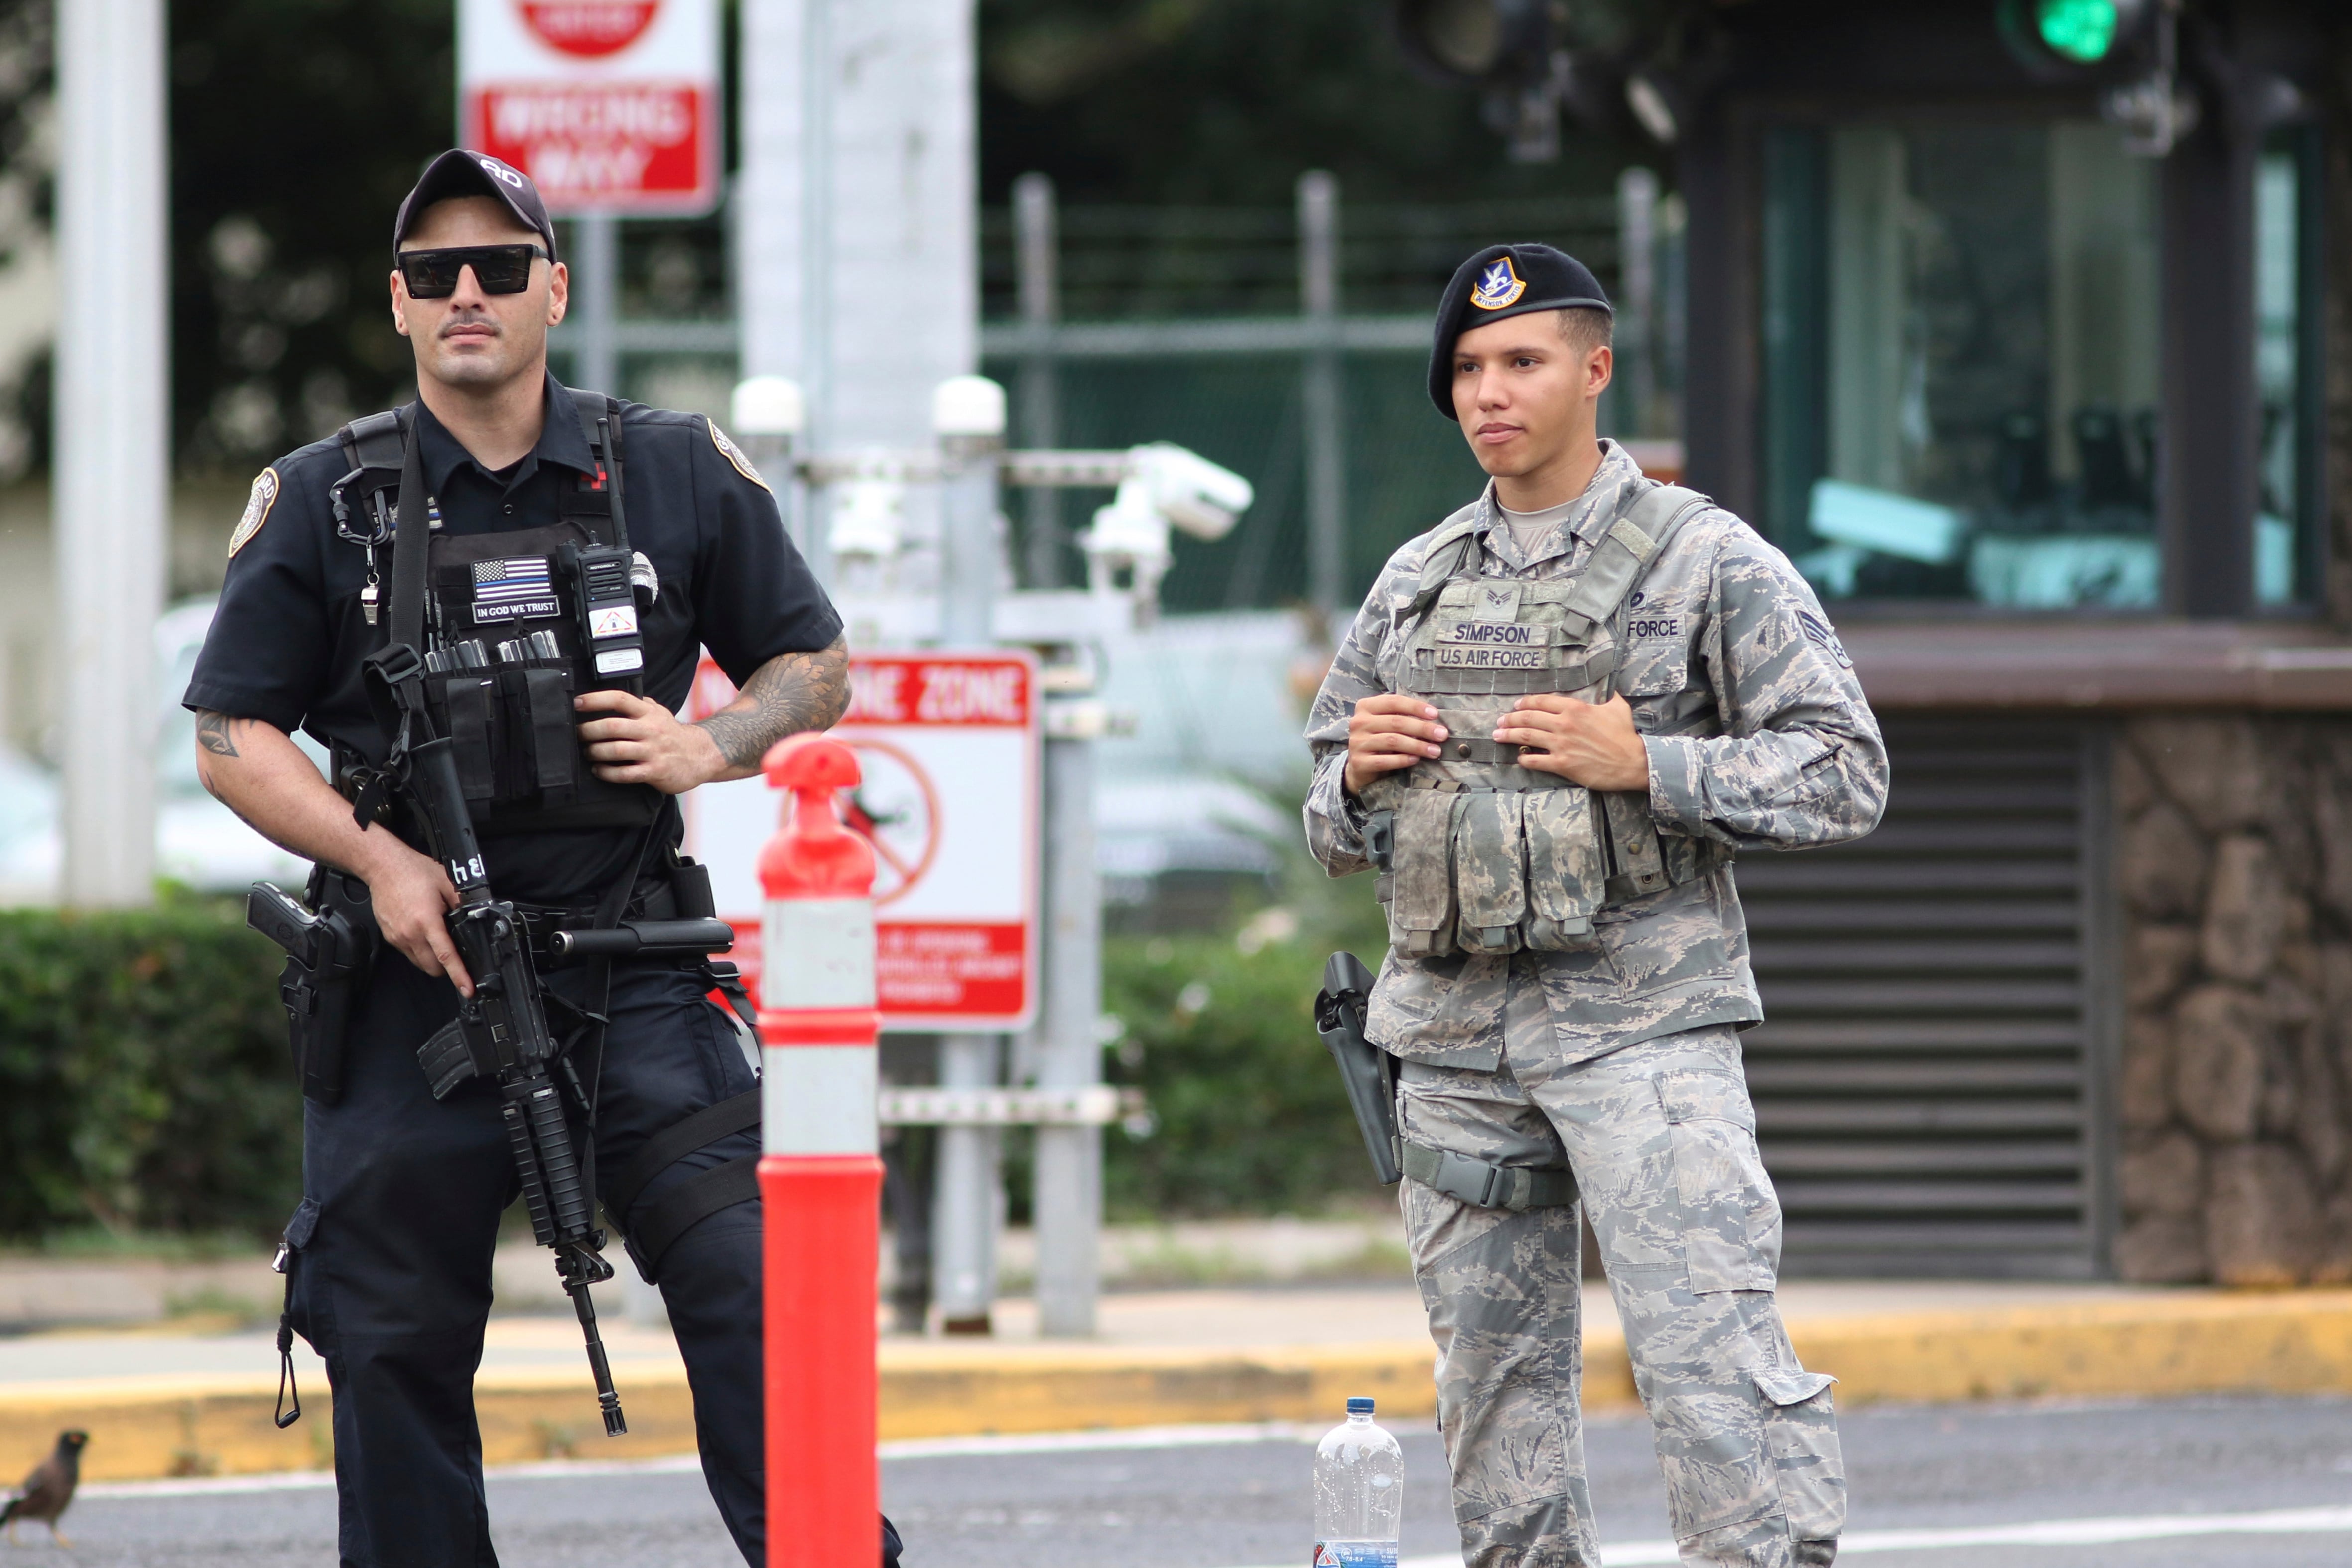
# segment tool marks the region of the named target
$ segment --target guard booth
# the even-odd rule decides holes
[[[2328,228],[2348,193],[2337,87],[2351,54],[2330,6],[2214,0],[2180,7],[2063,0],[1756,0],[1716,6],[1633,81],[1645,121],[1672,133],[1688,217],[1688,481],[1725,500],[1786,551],[1827,602],[1889,735],[1895,787],[1885,827],[1860,846],[1739,863],[1769,1022],[1746,1037],[1763,1149],[1786,1208],[1789,1271],[2285,1281],[2352,1276],[2352,577],[2325,429],[2352,412],[2328,378],[2352,296]]]

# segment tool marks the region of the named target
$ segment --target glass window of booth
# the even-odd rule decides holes
[[[2254,536],[2255,600],[2264,607],[2306,604],[2317,598],[2324,542],[2320,513],[2320,363],[2315,336],[2321,318],[2316,291],[2320,283],[2316,198],[2319,184],[2317,135],[2310,127],[2287,127],[2267,137],[2256,170],[2254,254],[2256,321],[2255,377],[2261,406],[2260,493]]]
[[[1965,600],[2013,610],[2157,607],[2163,584],[2154,501],[2159,345],[2157,166],[2124,153],[2116,131],[2096,121],[1917,121],[1777,129],[1764,145],[1764,523],[1825,598]]]

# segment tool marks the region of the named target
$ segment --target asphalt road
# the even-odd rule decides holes
[[[1899,1568],[2337,1568],[2352,1561],[2352,1400],[2240,1399],[2087,1405],[1957,1406],[1863,1410],[1843,1418],[1854,1503],[1844,1559]],[[1160,1434],[975,1441],[893,1450],[883,1465],[886,1504],[908,1538],[909,1568],[1243,1568],[1304,1563],[1312,1534],[1307,1496],[1312,1434],[1197,1428]],[[228,1481],[91,1488],[66,1518],[72,1551],[53,1550],[37,1525],[0,1563],[108,1568],[305,1568],[334,1561],[333,1496],[322,1485]],[[733,1554],[695,1471],[672,1465],[504,1471],[488,1482],[496,1536],[506,1568],[732,1568]],[[1588,1455],[1601,1536],[1612,1564],[1672,1562],[1661,1489],[1643,1422],[1619,1417],[1589,1426]],[[1409,1461],[1404,1556],[1439,1558],[1454,1550],[1437,1440],[1417,1421],[1400,1432]]]

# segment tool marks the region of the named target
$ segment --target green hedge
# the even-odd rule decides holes
[[[180,898],[150,910],[80,913],[26,910],[0,911],[0,1237],[26,1238],[97,1225],[110,1231],[276,1231],[299,1195],[300,1100],[289,1067],[283,1012],[276,995],[277,950],[245,928],[236,904]]]
[[[1107,1078],[1144,1089],[1152,1125],[1143,1137],[1112,1127],[1106,1139],[1106,1205],[1114,1217],[1134,1219],[1188,1215],[1299,1213],[1388,1195],[1374,1179],[1337,1072],[1313,1026],[1312,1005],[1328,955],[1344,946],[1376,967],[1384,942],[1368,877],[1328,883],[1319,869],[1301,864],[1289,871],[1286,905],[1259,912],[1226,934],[1115,937],[1106,945],[1105,1006],[1122,1030],[1105,1058]]]
[[[23,1240],[99,1226],[112,1232],[275,1232],[299,1194],[300,1110],[275,990],[278,952],[244,928],[235,904],[182,899],[149,911],[76,914],[45,910],[0,911],[0,1237]],[[1106,945],[1106,1005],[1122,1032],[1106,1049],[1107,1077],[1145,1089],[1150,1128],[1110,1129],[1106,1148],[1106,1205],[1119,1218],[1309,1211],[1380,1196],[1331,1064],[1312,1027],[1311,1004],[1328,952],[1343,945],[1375,962],[1381,944],[1365,880],[1295,880],[1286,910],[1259,913],[1238,932],[1115,938]]]

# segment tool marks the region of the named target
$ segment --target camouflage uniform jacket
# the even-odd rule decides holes
[[[1849,661],[1812,592],[1783,555],[1730,512],[1711,506],[1688,518],[1629,596],[1622,618],[1628,647],[1615,689],[1629,700],[1650,761],[1649,806],[1659,832],[1708,839],[1728,850],[1808,847],[1859,838],[1878,823],[1889,777],[1883,740]],[[1590,947],[1568,952],[1409,959],[1389,953],[1370,1003],[1368,1034],[1402,1059],[1491,1070],[1500,1059],[1507,974],[1516,963],[1539,973],[1558,1047],[1569,1061],[1584,1060],[1624,1045],[1716,1023],[1750,1024],[1762,1018],[1728,853],[1717,853],[1699,879],[1603,908]],[[1303,813],[1310,849],[1334,877],[1367,869],[1363,805],[1343,790],[1348,721],[1359,699],[1399,689],[1404,633],[1394,623],[1417,589],[1426,533],[1396,550],[1375,584],[1321,686],[1307,731],[1317,765]],[[1622,448],[1604,440],[1602,462],[1576,509],[1524,559],[1488,492],[1477,502],[1485,527],[1473,569],[1479,576],[1534,580],[1572,579],[1645,481]],[[1513,1038],[1515,1055],[1540,1046]]]

